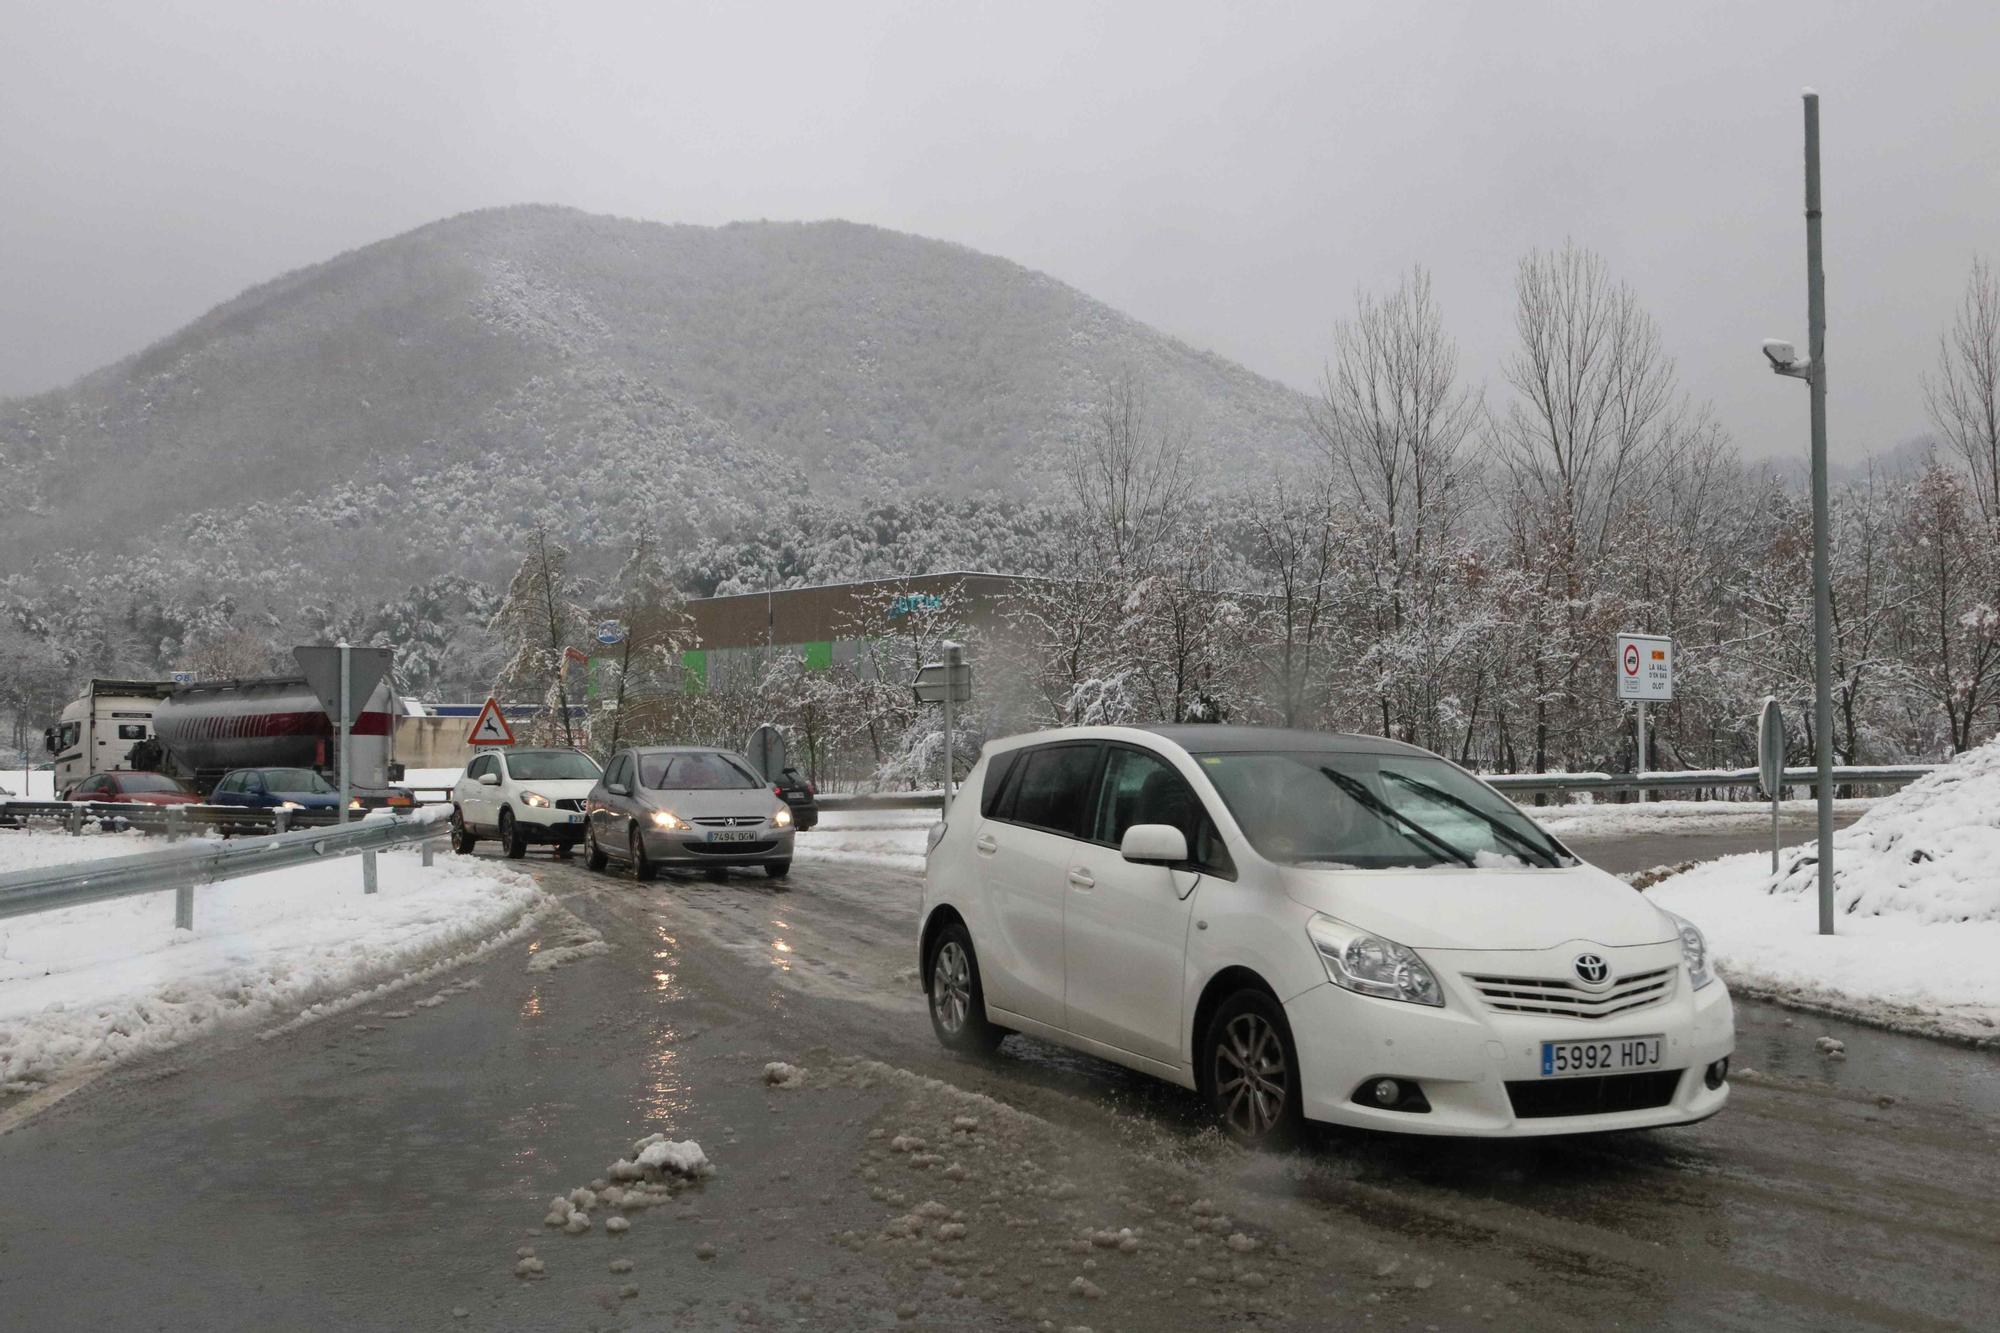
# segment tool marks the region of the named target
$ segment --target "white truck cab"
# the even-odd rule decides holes
[[[177,687],[170,681],[92,679],[83,695],[66,705],[56,726],[45,731],[45,742],[54,763],[54,788],[59,794],[94,773],[133,770],[132,754],[134,747],[152,738],[154,709]]]

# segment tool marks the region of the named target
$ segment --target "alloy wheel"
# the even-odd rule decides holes
[[[1247,1139],[1261,1138],[1277,1124],[1284,1112],[1289,1089],[1289,1077],[1283,1040],[1270,1022],[1257,1013],[1247,1012],[1233,1017],[1217,1042],[1214,1060],[1214,1086],[1226,1121],[1235,1132]]]
[[[971,998],[970,965],[965,953],[956,940],[948,940],[939,950],[933,966],[932,1003],[939,1024],[947,1033],[956,1034],[964,1025],[970,1010]]]

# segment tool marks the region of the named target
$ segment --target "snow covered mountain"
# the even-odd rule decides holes
[[[252,288],[151,348],[56,392],[0,403],[0,572],[63,549],[181,561],[198,552],[253,581],[259,567],[302,560],[344,563],[358,582],[407,583],[413,557],[443,562],[441,571],[488,577],[513,559],[511,533],[539,512],[584,543],[628,530],[642,516],[663,532],[719,536],[805,494],[854,506],[908,491],[1026,496],[1048,485],[1047,460],[1085,420],[1108,378],[1128,374],[1194,441],[1203,466],[1238,480],[1305,448],[1303,401],[1295,392],[1159,334],[1043,275],[958,246],[843,222],[676,227],[532,205],[460,215]]]

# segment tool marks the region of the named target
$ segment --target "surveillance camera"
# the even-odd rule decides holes
[[[1790,368],[1797,360],[1797,353],[1794,344],[1788,341],[1779,339],[1765,339],[1762,345],[1763,354],[1770,360],[1774,368],[1782,371]]]

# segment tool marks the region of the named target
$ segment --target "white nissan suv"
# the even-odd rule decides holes
[[[1231,1134],[1246,1142],[1282,1142],[1309,1120],[1421,1134],[1510,1137],[1642,1128],[1700,1121],[1724,1107],[1734,1035],[1731,997],[1710,966],[1701,932],[1605,872],[1584,864],[1498,792],[1435,754],[1383,738],[1210,725],[1149,728],[1071,728],[989,744],[928,850],[920,932],[921,973],[936,1035],[955,1050],[991,1049],[1011,1030],[1070,1046],[1200,1091]]]
[[[558,857],[568,857],[584,835],[584,801],[602,773],[596,762],[582,752],[565,748],[488,752],[474,757],[453,788],[451,821],[453,849],[462,854],[471,852],[481,838],[497,838],[510,858],[521,859],[530,844],[552,844]]]

